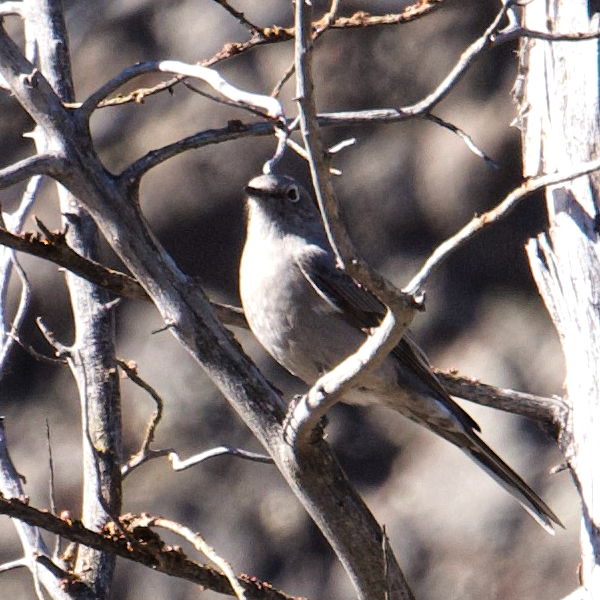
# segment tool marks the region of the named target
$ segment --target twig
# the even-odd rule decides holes
[[[273,135],[276,126],[271,122],[245,123],[238,120],[231,120],[225,128],[205,130],[176,142],[150,152],[130,165],[119,177],[126,184],[130,184],[138,180],[151,169],[165,161],[186,151],[200,148],[205,146],[248,137]]]
[[[0,336],[5,339],[0,339],[0,377],[4,372],[11,350],[14,345],[14,339],[26,310],[30,298],[29,284],[23,270],[18,266],[22,287],[21,298],[17,315],[10,326],[6,312],[8,303],[8,289],[14,266],[19,264],[15,261],[14,253],[10,248],[5,248],[0,251]],[[0,211],[0,227],[9,229],[16,233],[20,232],[40,189],[41,176],[34,176],[29,181],[16,210],[11,214],[5,214]]]
[[[291,78],[295,71],[295,63],[291,61],[291,63],[275,85],[270,94],[270,96],[274,98],[278,98],[285,83]]]
[[[59,358],[55,356],[51,357],[43,354],[39,352],[32,346],[23,342],[17,334],[12,332],[9,332],[10,337],[26,352],[31,355],[31,357],[38,361],[43,362],[54,365],[59,364],[66,364],[67,362],[65,358]]]
[[[324,15],[320,22],[324,24],[320,29],[315,29],[312,39],[313,46],[317,40],[329,29],[331,28],[337,14],[341,0],[332,0],[329,11]],[[284,84],[288,81],[295,71],[295,61],[292,62],[273,89],[270,95],[275,98],[278,97]]]
[[[139,451],[128,460],[126,464],[122,466],[121,470],[123,477],[132,471],[135,467],[149,460],[150,446],[154,439],[156,429],[163,415],[163,401],[159,394],[146,382],[139,376],[136,365],[117,358],[117,363],[122,370],[126,373],[129,379],[149,394],[154,401],[156,406],[146,430],[145,436]],[[152,455],[157,456],[156,451]]]
[[[10,352],[15,341],[14,337],[21,328],[30,305],[31,301],[31,288],[26,274],[14,254],[10,260],[21,281],[21,292],[18,307],[13,320],[10,331],[7,332],[6,339],[1,343],[0,360],[0,373],[3,373]]]
[[[52,331],[42,317],[36,317],[36,323],[40,331],[50,346],[54,348],[55,354],[58,358],[64,358],[68,360],[71,352],[71,348],[59,342]]]
[[[10,231],[17,234],[21,232],[25,221],[36,199],[41,188],[42,178],[40,175],[35,175],[30,179],[22,196],[18,208],[11,214],[4,215],[5,227]]]
[[[48,454],[49,476],[49,491],[50,509],[52,513],[56,514],[57,510],[56,504],[55,483],[54,463],[53,462],[51,439],[49,420],[46,418],[46,437]],[[53,553],[55,559],[59,558],[60,553],[61,541],[60,536],[57,536]]]
[[[162,72],[175,73],[180,76],[187,77],[192,77],[203,80],[229,100],[238,104],[264,109],[269,117],[276,118],[283,118],[283,111],[280,103],[275,99],[265,95],[250,93],[229,84],[216,70],[200,65],[194,65],[177,61],[150,61],[128,67],[88,97],[77,111],[84,118],[88,118],[102,100],[132,79],[141,75],[153,72]]]
[[[574,166],[570,171],[543,175],[529,179],[507,195],[502,202],[493,209],[481,215],[474,218],[455,234],[442,243],[431,255],[419,271],[404,289],[407,294],[416,294],[421,290],[425,282],[446,258],[458,249],[476,233],[485,227],[497,221],[508,214],[517,204],[521,200],[532,193],[547,186],[554,185],[574,179],[600,169],[600,159],[599,159]]]
[[[495,33],[506,13],[514,3],[514,0],[509,0],[501,9],[482,35],[465,50],[458,61],[434,91],[417,103],[396,109],[379,109],[373,110],[340,112],[327,115],[321,115],[324,124],[331,124],[335,122],[349,124],[357,124],[361,122],[369,122],[397,120],[403,120],[427,113],[446,97],[464,75],[475,60],[483,51],[492,45]]]
[[[182,79],[182,84],[191,91],[201,96],[211,100],[217,103],[245,110],[256,116],[264,118],[269,118],[268,115],[252,106],[229,100],[225,98],[220,98],[214,95],[200,89],[185,79]]]
[[[255,25],[248,20],[243,13],[236,10],[228,4],[227,0],[213,0],[216,2],[226,10],[230,14],[236,18],[242,25],[248,29],[251,33],[260,37],[263,37],[263,33],[262,28]]]
[[[359,11],[350,17],[339,18],[332,24],[330,28],[341,29],[363,28],[375,26],[392,25],[407,23],[429,14],[442,6],[443,0],[418,0],[413,4],[406,7],[399,13],[381,16],[371,15],[363,11]],[[246,42],[238,43],[228,43],[211,58],[200,62],[201,66],[208,67],[222,61],[244,53],[260,45],[279,43],[294,39],[294,29],[274,26],[269,28],[262,28],[263,37],[256,37]],[[179,77],[175,77],[149,88],[140,88],[128,94],[109,99],[100,103],[99,107],[114,106],[129,103],[142,103],[146,97],[171,89],[183,79]],[[318,30],[324,27],[325,23],[318,21],[313,24],[312,29]],[[81,105],[72,105],[76,107]]]
[[[477,147],[472,138],[461,129],[451,123],[440,118],[431,113],[427,113],[422,117],[425,119],[435,123],[443,127],[456,134],[476,156],[478,156],[483,159],[486,163],[495,169],[499,169],[499,165],[481,149]]]
[[[326,151],[326,155],[328,158],[355,144],[356,142],[356,138],[350,138],[337,143]],[[286,138],[286,143],[291,149],[308,162],[309,160],[309,155],[303,146],[299,144],[289,137]],[[341,171],[333,167],[329,167],[329,173],[333,175],[341,175]]]
[[[167,449],[155,450],[149,449],[143,454],[138,453],[130,458],[121,468],[121,474],[123,479],[135,469],[150,461],[162,457],[169,456],[174,451],[168,447]]]
[[[21,558],[16,560],[5,563],[0,566],[0,573],[23,567],[28,568],[29,566],[29,562],[26,558]]]
[[[203,80],[228,99],[237,104],[260,108],[265,110],[268,117],[272,118],[281,119],[285,118],[282,106],[278,100],[266,95],[252,93],[240,89],[228,83],[216,70],[198,65],[189,64],[178,61],[161,61],[157,63],[157,71],[176,73],[183,76],[192,77]]]
[[[202,553],[210,559],[213,563],[219,567],[228,580],[235,594],[239,600],[246,600],[246,595],[243,587],[238,580],[233,570],[228,562],[216,553],[214,549],[206,543],[200,534],[192,531],[188,528],[181,524],[161,517],[155,517],[147,516],[142,518],[140,525],[148,527],[153,526],[163,528],[173,532],[187,540],[197,551]]]
[[[215,457],[229,455],[256,462],[272,464],[273,460],[270,456],[262,454],[231,447],[221,446],[197,454],[185,460],[181,460],[176,452],[172,451],[168,454],[169,459],[172,465],[173,471],[182,471]]]
[[[536,31],[528,29],[524,27],[516,26],[502,31],[495,35],[492,40],[494,44],[502,44],[522,37],[557,42],[572,42],[596,39],[600,38],[600,31],[590,32],[571,32],[565,33]]]
[[[105,551],[149,567],[156,571],[193,582],[219,593],[232,594],[231,586],[227,578],[209,567],[205,567],[187,559],[183,553],[177,550],[149,540],[144,529],[131,531],[137,542],[134,546],[115,527],[104,534],[97,533],[84,527],[79,521],[59,518],[48,512],[41,511],[17,499],[8,499],[0,494],[0,514],[5,514],[73,541],[101,551]],[[268,583],[240,574],[237,578],[241,583],[248,598],[252,600],[300,600],[272,588]],[[127,519],[123,518],[123,523],[127,525]]]

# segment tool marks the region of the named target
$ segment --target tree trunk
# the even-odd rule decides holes
[[[531,241],[527,248],[533,275],[559,335],[566,361],[565,399],[570,409],[559,441],[582,500],[582,559],[580,576],[588,598],[600,598],[600,537],[598,527],[600,520],[600,249],[597,203],[600,182],[596,174],[546,189],[546,199],[549,223],[548,232]],[[524,38],[521,49],[521,71],[517,89],[520,112],[525,176],[568,170],[574,165],[596,157],[599,138],[598,117],[598,40],[561,42]],[[594,31],[598,29],[596,20],[589,17],[587,0],[548,0],[531,2],[523,8],[523,25],[532,30],[558,33]]]

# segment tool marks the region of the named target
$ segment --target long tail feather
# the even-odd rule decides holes
[[[553,523],[563,528],[565,527],[548,506],[527,484],[518,474],[514,471],[490,448],[473,432],[467,439],[465,444],[456,444],[476,462],[507,491],[511,494],[532,517],[550,534],[554,535]]]

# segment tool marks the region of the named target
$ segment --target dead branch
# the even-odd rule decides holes
[[[220,593],[232,595],[233,591],[226,577],[209,567],[200,565],[190,560],[180,550],[167,546],[152,532],[145,527],[135,528],[135,517],[121,516],[121,524],[134,538],[137,543],[133,544],[114,525],[108,524],[103,533],[97,533],[84,527],[79,521],[57,517],[46,511],[39,510],[18,499],[8,499],[0,494],[0,513],[56,534],[80,544],[136,562],[159,572],[186,580]],[[238,579],[241,583],[248,598],[255,600],[301,600],[274,589],[269,583],[244,575],[237,575]]]

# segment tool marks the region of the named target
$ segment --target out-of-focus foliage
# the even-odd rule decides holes
[[[540,492],[568,527],[551,539],[492,481],[450,445],[385,410],[338,407],[331,411],[328,438],[390,538],[417,598],[558,599],[576,586],[578,503],[568,474],[545,475],[561,456],[532,424],[469,404],[467,408],[482,423],[485,439]],[[353,238],[367,259],[402,286],[432,249],[476,213],[491,207],[520,180],[519,134],[510,124],[515,116],[509,93],[516,74],[515,44],[485,53],[435,113],[467,131],[502,166],[496,172],[472,154],[458,138],[428,121],[328,129],[325,136],[331,144],[354,135],[358,143],[335,159],[343,173],[335,182]],[[542,201],[530,198],[504,222],[483,233],[448,261],[428,287],[427,311],[415,324],[416,333],[436,366],[459,369],[486,382],[545,395],[561,393],[563,367],[558,342],[529,275],[522,245],[545,226]],[[160,459],[143,466],[125,481],[125,511],[159,513],[199,531],[239,571],[263,578],[292,594],[335,600],[354,594],[333,554],[274,467],[223,457],[177,475]],[[143,180],[141,202],[149,222],[182,269],[197,278],[213,298],[237,303],[237,264],[244,232],[243,187],[275,149],[273,139],[244,139],[189,152],[156,168]],[[451,2],[429,17],[407,25],[328,33],[318,42],[314,66],[319,110],[389,107],[415,102],[435,87],[469,43],[479,35],[499,8],[498,1]],[[247,40],[247,31],[212,0],[160,2],[133,0],[83,2],[72,0],[66,4],[75,82],[80,100],[125,66],[141,60],[173,58],[193,62],[212,56],[225,42]],[[166,410],[155,447],[173,447],[185,456],[223,443],[258,450],[257,444],[205,376],[167,332],[151,333],[162,325],[155,310],[139,302],[123,301],[118,309],[120,358],[137,361],[140,374],[164,396]],[[35,506],[48,506],[45,418],[51,427],[59,509],[79,510],[81,481],[77,398],[68,370],[41,365],[20,350],[15,353],[11,372],[1,381],[1,406],[16,467],[28,478],[27,492]],[[97,147],[109,170],[118,171],[145,152],[200,130],[223,126],[231,119],[253,120],[246,112],[216,104],[179,86],[139,104],[98,110],[91,123]],[[292,60],[292,44],[259,48],[216,66],[236,86],[262,93],[271,91]],[[50,265],[26,257],[22,259],[36,292],[31,317],[41,314],[65,343],[73,333],[61,275]],[[121,561],[113,595],[124,600],[148,598],[180,600],[199,596],[196,587]],[[30,153],[31,142],[19,136],[32,126],[8,93],[0,93],[0,125],[3,165]],[[153,407],[151,400],[131,383],[123,381],[123,420],[127,453],[135,451]],[[259,25],[291,24],[291,2],[237,0],[236,7]],[[248,332],[235,333],[276,385],[290,394],[304,388],[269,361]],[[27,572],[2,574],[2,598],[31,598],[34,591]],[[0,562],[18,557],[21,550],[9,520],[0,519]],[[400,1],[342,2],[344,15],[360,9],[379,14],[400,10]],[[58,225],[57,202],[50,184],[34,212],[53,228]],[[302,159],[289,155],[281,168],[307,181],[307,171]],[[294,115],[294,84],[289,82],[282,95],[288,115]],[[22,335],[40,350],[49,351],[31,324]],[[3,208],[9,210],[19,190],[2,193]],[[156,76],[135,80],[135,87],[158,82]],[[118,264],[107,251],[106,261]]]

